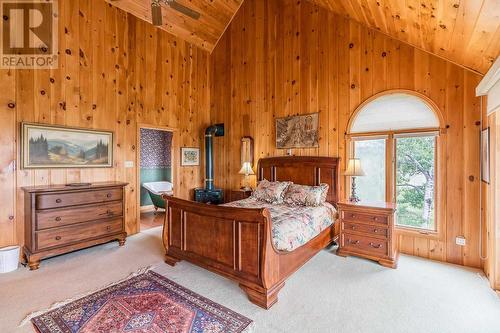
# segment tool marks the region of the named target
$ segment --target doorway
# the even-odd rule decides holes
[[[173,150],[173,145],[174,133],[172,129],[146,126],[139,126],[138,141],[139,150],[138,163],[138,188],[140,188],[138,201],[139,205],[138,213],[140,222],[140,231],[142,232],[146,230],[163,226],[165,215],[165,204],[161,196],[164,193],[173,194],[174,189]]]

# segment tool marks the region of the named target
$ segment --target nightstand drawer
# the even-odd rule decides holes
[[[356,235],[348,233],[342,233],[341,246],[348,250],[355,251],[360,251],[366,253],[370,253],[378,255],[384,255],[384,256],[388,254],[388,245],[387,241],[375,238],[364,236]]]
[[[345,221],[356,222],[360,221],[361,222],[367,222],[384,224],[388,225],[388,217],[384,215],[368,214],[364,213],[360,213],[353,211],[343,211],[342,214],[342,219]]]
[[[347,222],[343,222],[342,225],[342,230],[346,231],[347,232],[352,231],[364,233],[374,235],[378,235],[387,238],[388,234],[388,229],[386,228],[374,225],[360,224],[353,223]]]

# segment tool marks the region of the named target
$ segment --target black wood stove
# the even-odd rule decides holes
[[[217,204],[222,204],[224,201],[224,193],[222,189],[216,189],[214,186],[214,170],[213,141],[213,137],[219,137],[224,136],[224,124],[217,124],[211,126],[206,129],[205,134],[205,176],[206,176],[204,188],[199,188],[195,189],[195,201],[204,203]]]

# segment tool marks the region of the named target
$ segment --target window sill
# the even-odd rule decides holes
[[[397,234],[404,235],[417,236],[423,238],[436,239],[440,239],[441,237],[440,233],[437,231],[420,229],[408,227],[396,225],[395,227],[395,231]]]

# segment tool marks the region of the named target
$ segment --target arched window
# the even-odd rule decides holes
[[[397,203],[396,224],[401,227],[422,229],[430,231],[437,231],[436,197],[437,193],[436,177],[438,166],[438,152],[440,128],[440,119],[438,109],[430,100],[413,92],[395,91],[376,95],[360,105],[350,120],[348,135],[350,142],[350,155],[360,159],[366,176],[357,178],[358,192],[362,200],[371,201],[389,201]]]
[[[351,133],[362,133],[388,131],[407,130],[435,128],[439,128],[439,120],[436,114],[428,103],[416,96],[405,93],[389,93],[376,98],[372,100],[360,107],[353,120],[351,128]]]

